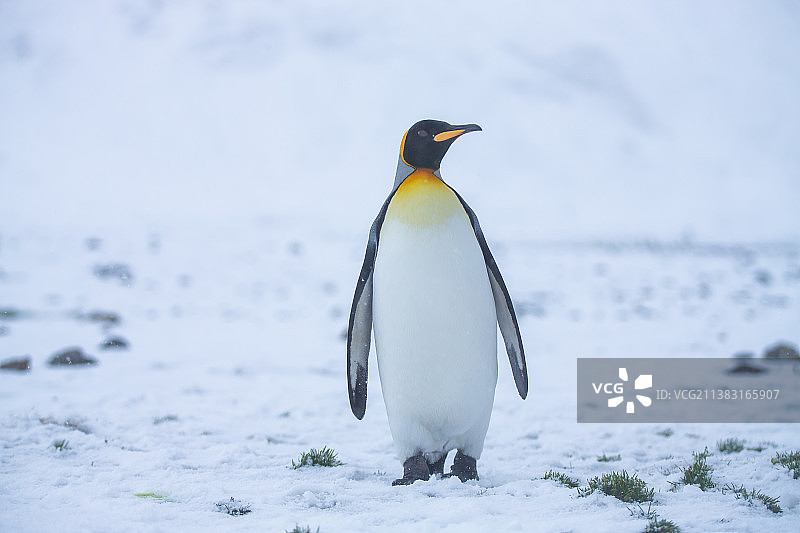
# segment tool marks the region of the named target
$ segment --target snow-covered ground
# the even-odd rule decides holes
[[[30,374],[2,373],[2,409],[2,528],[11,531],[39,531],[57,523],[60,530],[286,530],[298,523],[325,531],[372,530],[508,530],[641,531],[645,521],[631,517],[626,505],[608,496],[577,497],[577,493],[540,478],[551,468],[583,480],[616,468],[635,472],[656,490],[657,512],[689,531],[793,531],[800,511],[800,483],[770,461],[777,451],[799,448],[800,436],[794,425],[578,425],[575,421],[575,359],[579,356],[729,356],[744,349],[757,352],[778,339],[796,339],[800,266],[797,247],[718,248],[686,245],[672,249],[495,241],[497,254],[517,301],[533,384],[528,400],[518,399],[506,361],[501,360],[497,401],[477,482],[433,481],[406,487],[389,486],[402,470],[394,455],[374,364],[366,418],[359,423],[350,413],[344,378],[344,326],[362,245],[357,235],[340,239],[298,224],[267,223],[215,231],[89,235],[66,232],[2,238],[3,299],[21,312],[18,318],[1,322],[7,331],[0,341],[4,356],[32,354]],[[667,491],[696,452],[726,437],[745,439],[749,447],[768,442],[764,451],[711,456],[719,484],[737,483],[781,498],[781,516],[717,492],[702,493],[693,487]],[[101,361],[93,368],[50,368],[46,363],[53,352],[76,344]],[[325,445],[337,450],[344,467],[290,469],[302,452]],[[96,266],[118,262],[129,265],[133,281],[103,280],[93,274]],[[252,514],[234,518],[215,511],[215,503],[232,497],[252,505]],[[117,313],[122,321],[110,330],[80,317],[98,311]],[[101,351],[97,345],[113,333],[131,342],[130,351]],[[596,461],[603,454],[622,456],[617,464]],[[164,502],[134,496],[142,492],[164,495]],[[58,452],[52,443],[67,439],[70,449]],[[68,422],[85,427],[86,433],[62,425]],[[668,438],[658,434],[669,427],[675,433]]]
[[[686,531],[795,531],[800,513],[800,482],[769,460],[779,451],[800,449],[800,432],[794,424],[576,424],[575,373],[577,357],[727,357],[746,350],[758,356],[775,341],[800,342],[800,149],[800,12],[791,3],[555,3],[408,2],[392,7],[354,2],[120,2],[0,2],[0,312],[0,359],[30,354],[32,371],[0,373],[0,531],[284,531],[298,524],[322,531],[382,530],[641,531],[647,522],[611,496],[578,497],[576,491],[540,478],[551,468],[582,480],[614,470],[634,471],[656,491],[654,510]],[[459,141],[447,156],[442,173],[476,210],[515,300],[532,380],[530,397],[520,401],[503,354],[495,408],[476,482],[439,480],[391,488],[402,467],[395,459],[373,360],[366,418],[358,422],[349,411],[344,370],[344,329],[369,225],[391,185],[400,136],[411,123],[425,117],[482,124],[484,131]],[[670,489],[692,457],[708,445],[717,484],[736,483],[780,498],[780,515],[716,490]],[[57,368],[46,365],[53,352],[78,345],[101,362],[95,367]],[[301,452],[328,445],[345,465],[291,469]],[[764,450],[725,455],[716,451],[716,442],[731,436]],[[233,497],[251,506],[250,514],[230,517],[214,505]],[[131,278],[99,277],[97,266],[126,264]],[[131,342],[126,351],[103,351],[97,346],[112,334]],[[121,317],[110,327],[89,317],[96,310]],[[597,462],[603,453],[622,456],[620,462]]]

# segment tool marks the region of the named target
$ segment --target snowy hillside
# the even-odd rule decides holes
[[[800,9],[790,2],[409,2],[394,4],[307,1],[165,2],[154,1],[0,2],[0,362],[30,356],[31,371],[0,370],[0,531],[283,531],[306,525],[313,531],[644,531],[648,508],[596,492],[586,496],[544,476],[550,470],[572,477],[585,489],[590,478],[625,469],[654,489],[652,512],[688,531],[795,531],[800,515],[800,481],[772,458],[800,448],[800,431],[792,424],[576,424],[575,374],[577,357],[725,357],[800,342],[800,149]],[[495,407],[477,482],[438,480],[392,488],[403,467],[394,455],[373,354],[366,417],[359,422],[350,414],[344,370],[346,320],[369,226],[392,184],[400,139],[412,122],[427,117],[480,124],[484,130],[456,142],[444,162],[442,173],[478,213],[517,308],[532,382],[528,400],[520,401],[502,351]],[[715,486],[705,491],[680,479],[706,446]],[[291,468],[304,451],[333,448],[343,466]],[[53,354],[77,346],[99,364],[70,368],[48,365]],[[758,501],[735,498],[734,484],[779,499],[780,514]],[[745,443],[741,452],[723,453],[717,443],[731,437]],[[233,497],[242,517],[219,512]],[[115,336],[128,348],[101,347]]]

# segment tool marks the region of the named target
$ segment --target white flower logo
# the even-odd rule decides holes
[[[638,375],[634,382],[634,386],[635,390],[640,390],[652,388],[652,375],[648,374]],[[624,401],[624,397],[621,395],[608,399],[608,407],[613,408],[618,406]],[[647,396],[638,394],[634,397],[645,407],[650,406],[652,402],[651,398]],[[635,403],[632,401],[626,401],[626,414],[632,414],[635,412]],[[619,377],[624,383],[628,381],[627,368],[619,368]]]

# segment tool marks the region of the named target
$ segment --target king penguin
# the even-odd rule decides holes
[[[403,476],[392,485],[407,485],[434,475],[456,476],[461,480],[478,479],[477,462],[482,452],[492,410],[497,379],[497,324],[501,330],[518,393],[524,400],[528,391],[528,376],[520,332],[509,293],[485,239],[475,213],[455,190],[441,180],[440,165],[445,154],[459,136],[482,129],[477,124],[453,125],[438,120],[423,120],[413,125],[402,138],[394,185],[371,227],[366,252],[350,312],[347,343],[347,372],[350,406],[355,417],[362,420],[366,408],[368,361],[372,331],[375,339],[379,374],[392,438],[404,467]],[[448,452],[457,450],[449,475],[442,472]]]

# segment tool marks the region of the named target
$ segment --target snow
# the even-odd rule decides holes
[[[654,510],[686,531],[795,531],[800,510],[800,483],[769,460],[777,451],[800,449],[800,431],[792,424],[580,424],[575,423],[576,357],[728,357],[745,350],[757,355],[776,341],[799,342],[800,296],[800,150],[799,9],[783,2],[557,3],[406,2],[392,7],[353,2],[37,2],[0,3],[0,308],[23,311],[19,318],[0,320],[0,359],[30,354],[31,373],[0,372],[0,531],[284,531],[298,524],[322,531],[529,531],[642,531],[646,523],[620,501],[600,493],[586,498],[541,476],[551,468],[582,480],[618,469],[636,473],[656,490]],[[358,422],[348,410],[342,337],[370,223],[391,186],[403,131],[420,118],[479,123],[485,131],[459,139],[444,161],[443,176],[476,210],[518,310],[531,380],[531,394],[521,402],[503,355],[494,410],[476,483],[439,480],[392,488],[402,468],[394,454],[373,354],[366,417]],[[694,452],[708,446],[718,485],[735,482],[780,498],[780,516],[722,493],[689,486],[669,491]],[[56,368],[46,365],[53,352],[78,345],[101,362],[93,368]],[[344,467],[291,469],[301,452],[326,445],[336,450]],[[726,456],[716,451],[716,442],[731,436],[765,448]],[[98,279],[96,265],[128,264],[133,280]],[[227,516],[215,506],[233,497],[252,506],[247,516]],[[111,329],[82,318],[94,311],[116,312],[123,320]],[[101,351],[97,346],[111,333],[131,341],[130,351]],[[599,463],[601,454],[621,454],[621,462]]]

